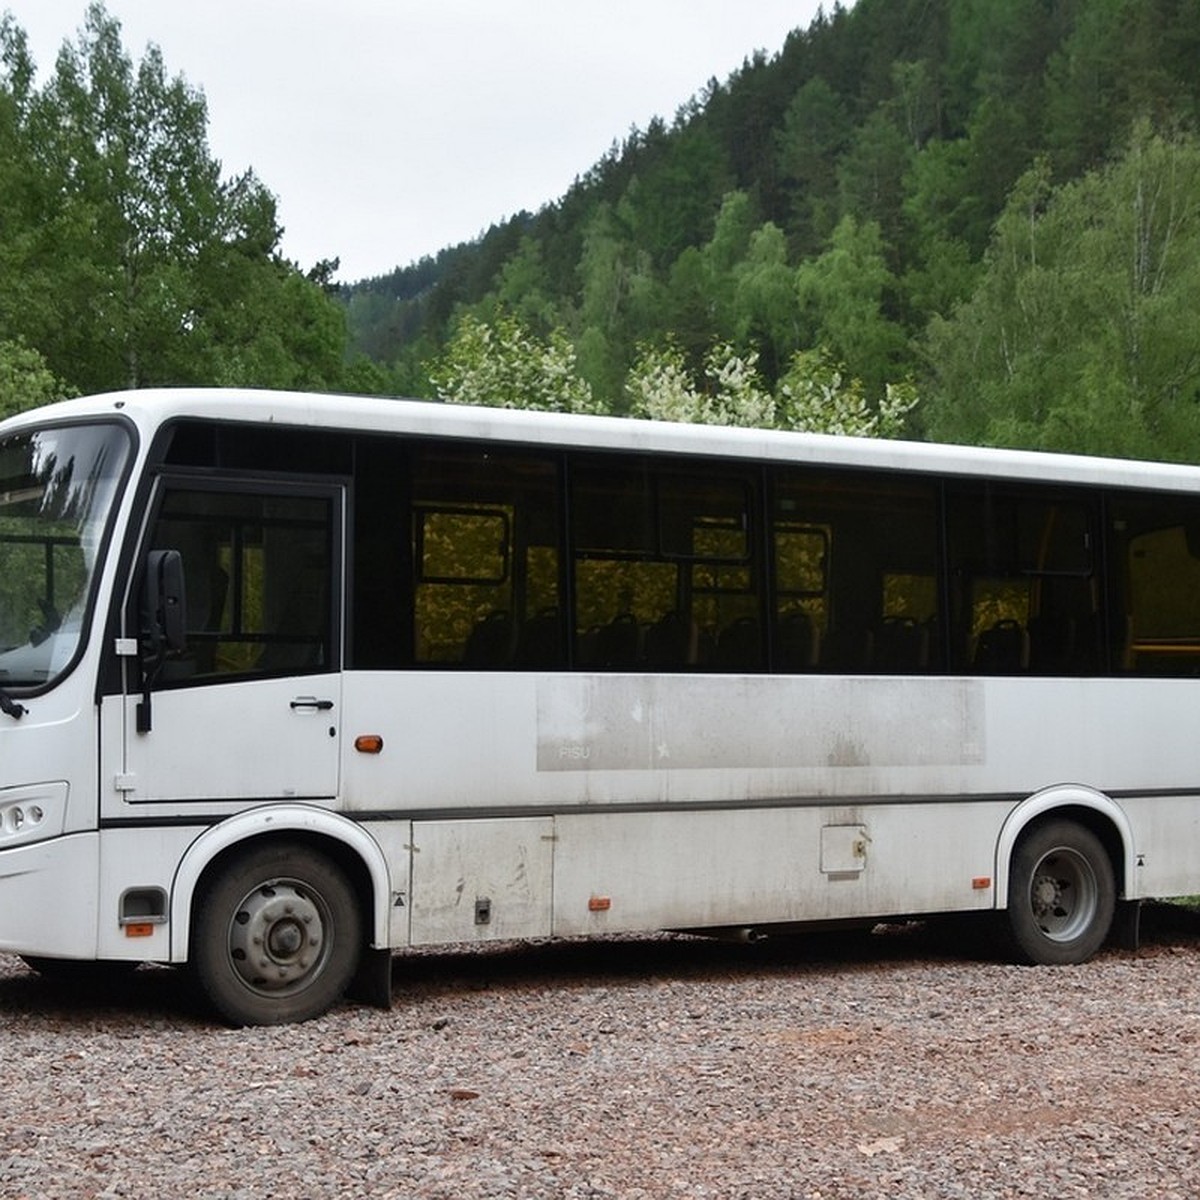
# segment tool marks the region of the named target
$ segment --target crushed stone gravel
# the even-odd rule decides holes
[[[961,929],[952,937],[924,926],[826,934],[746,945],[664,936],[403,953],[394,960],[392,1011],[346,1005],[303,1026],[236,1030],[218,1025],[202,1010],[184,971],[145,967],[120,981],[55,983],[0,955],[0,1020],[6,1049],[0,1080],[0,1198],[252,1200],[339,1197],[470,1200],[769,1200],[1086,1198],[1192,1200],[1200,1194],[1200,915],[1158,905],[1146,913],[1140,951],[1108,950],[1081,967],[1010,966]]]

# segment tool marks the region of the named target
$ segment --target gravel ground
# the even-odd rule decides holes
[[[922,927],[741,945],[664,937],[401,955],[395,962],[393,1012],[347,1006],[303,1026],[236,1031],[217,1026],[199,1009],[181,972],[144,968],[116,987],[53,985],[0,955],[0,1015],[6,1051],[0,1085],[0,1197],[307,1198],[331,1197],[462,1198],[890,1198],[1108,1197],[1193,1200],[1200,1194],[1200,992],[1200,918],[1179,910],[1154,910],[1144,920],[1144,946],[1136,955],[1111,949],[1083,967],[1020,969]]]

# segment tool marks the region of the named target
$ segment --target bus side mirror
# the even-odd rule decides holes
[[[152,550],[147,555],[143,587],[141,619],[141,633],[151,659],[180,652],[186,647],[186,611],[182,555],[176,550]]]
[[[140,628],[143,651],[142,674],[142,698],[136,708],[136,728],[139,733],[149,733],[152,727],[151,704],[151,690],[167,656],[182,651],[186,645],[186,610],[182,556],[178,550],[154,550],[147,553],[141,601]]]

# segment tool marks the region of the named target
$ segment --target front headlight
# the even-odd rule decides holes
[[[62,832],[66,809],[68,786],[64,781],[46,784],[0,790],[0,850],[16,845],[37,841],[54,836]]]

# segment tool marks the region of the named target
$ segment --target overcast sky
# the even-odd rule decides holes
[[[321,259],[340,257],[343,282],[378,275],[481,233],[493,222],[554,200],[634,126],[643,129],[655,115],[668,119],[713,77],[723,81],[757,48],[774,56],[793,27],[807,28],[818,10],[818,0],[107,0],[107,11],[122,23],[124,47],[137,61],[149,42],[161,47],[168,71],[204,91],[208,102],[210,148],[229,177],[251,166],[279,201],[284,253],[306,269]],[[86,0],[0,0],[26,33],[43,79],[64,40],[74,40],[86,12]]]

